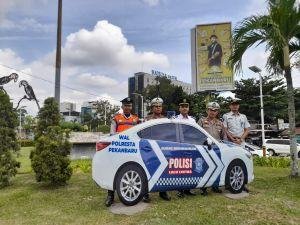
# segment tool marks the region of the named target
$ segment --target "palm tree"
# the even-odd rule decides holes
[[[297,147],[295,133],[295,114],[294,91],[291,73],[291,59],[300,49],[300,14],[298,1],[294,0],[268,0],[268,15],[257,15],[248,17],[241,21],[235,28],[233,32],[233,50],[229,62],[234,71],[241,72],[242,66],[242,57],[246,50],[256,44],[266,44],[266,51],[269,55],[267,61],[266,67],[271,74],[276,75],[284,74],[287,84],[288,110],[289,122],[290,146],[291,158],[292,162],[291,169],[291,176],[295,177],[299,176],[297,157]]]

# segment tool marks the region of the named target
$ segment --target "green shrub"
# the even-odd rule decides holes
[[[30,147],[34,146],[34,141],[32,140],[26,139],[22,139],[18,141],[20,142],[19,143],[21,147]]]
[[[89,159],[78,159],[80,160],[76,160],[72,161],[71,166],[74,172],[75,171],[80,171],[84,173],[88,173],[91,172],[92,164],[91,165],[91,160]]]
[[[99,126],[99,131],[103,133],[109,133],[110,131],[110,126],[106,125],[103,125]]]
[[[276,167],[274,168],[286,168],[290,166],[290,158],[284,157],[254,157],[253,161],[255,166]]]
[[[19,152],[19,145],[17,141],[15,130],[17,126],[18,122],[17,120],[17,116],[14,110],[13,111],[13,106],[8,95],[0,90],[0,188],[3,187],[8,186],[11,178],[17,174],[17,168],[20,167],[20,163],[16,161],[15,157],[15,153]]]
[[[63,121],[60,123],[60,127],[63,129],[66,129],[77,132],[82,131],[84,131],[84,129],[82,125],[76,122],[71,122]]]
[[[39,111],[38,116],[39,119],[36,131],[35,140],[35,149],[31,152],[30,156],[32,168],[36,175],[36,180],[39,182],[43,181],[49,183],[53,185],[61,185],[65,184],[70,178],[72,174],[72,169],[70,165],[70,161],[69,157],[71,149],[71,145],[68,139],[69,135],[59,126],[60,116],[57,102],[52,98],[47,98],[44,103],[44,107]]]

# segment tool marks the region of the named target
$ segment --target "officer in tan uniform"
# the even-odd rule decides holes
[[[161,98],[157,97],[153,99],[152,98],[151,105],[151,111],[152,113],[145,118],[145,121],[150,121],[148,120],[164,118],[166,117],[162,115],[162,107],[163,101]],[[171,198],[167,193],[168,192],[159,192],[159,196],[163,199],[170,202]],[[145,202],[150,202],[150,198],[148,193],[144,195],[143,200]]]
[[[223,139],[224,133],[224,129],[223,124],[218,118],[219,111],[220,107],[218,103],[216,102],[209,102],[207,105],[207,117],[203,118],[201,118],[198,122],[198,124],[202,127],[212,136],[219,141]],[[222,191],[217,187],[212,187],[212,191],[217,193],[221,193]],[[207,188],[201,188],[202,192],[201,194],[205,196],[206,194],[207,196]]]
[[[151,114],[146,117],[145,120],[146,121],[153,119],[165,118],[165,116],[163,116],[162,112],[162,108],[163,100],[161,98],[157,97],[153,99],[152,98],[151,105]]]
[[[223,125],[221,121],[218,118],[219,111],[220,107],[218,103],[216,102],[209,102],[207,105],[207,117],[201,118],[198,122],[198,124],[202,127],[212,136],[216,139],[218,140],[222,140],[223,139],[224,131]]]

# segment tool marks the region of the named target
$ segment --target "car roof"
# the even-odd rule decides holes
[[[214,138],[198,124],[189,120],[181,120],[174,118],[169,119],[167,118],[162,118],[158,119],[155,119],[144,122],[137,125],[121,133],[128,134],[135,134],[139,131],[148,127],[154,126],[154,125],[171,123],[178,124],[183,124],[190,125],[198,129],[209,137],[215,142],[220,142]]]
[[[191,125],[196,127],[200,127],[197,123],[189,121],[190,120],[181,120],[174,118],[168,119],[170,118],[162,118],[158,119],[153,119],[139,124],[131,128],[129,129],[131,130],[126,130],[125,132],[127,131],[131,133],[136,132],[144,128],[149,127],[154,125],[170,123],[174,123],[178,124],[178,123],[182,124],[186,124]]]

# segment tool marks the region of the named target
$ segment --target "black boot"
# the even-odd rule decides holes
[[[201,188],[201,192],[202,191],[201,195],[206,196],[208,195],[207,188]]]
[[[193,192],[190,191],[192,190],[184,190],[184,194],[186,195],[193,196],[197,195]]]
[[[108,194],[105,202],[105,206],[108,207],[109,207],[113,204],[114,200],[114,191],[112,191],[108,190]]]
[[[222,193],[222,189],[221,191],[218,187],[212,187],[212,191],[216,193]]]
[[[167,201],[170,201],[171,199],[171,197],[166,193],[168,192],[159,192],[159,196],[163,199]]]
[[[149,193],[146,193],[143,197],[143,202],[148,203],[150,202],[150,198]]]
[[[184,191],[183,190],[179,190],[177,193],[177,195],[179,198],[183,198],[184,196]]]

